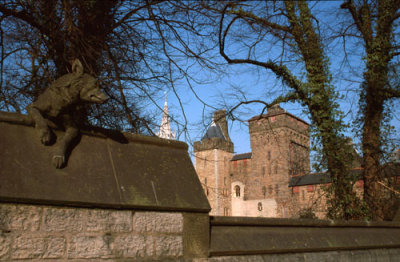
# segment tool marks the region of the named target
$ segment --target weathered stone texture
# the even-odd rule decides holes
[[[21,205],[5,204],[0,204],[0,229],[9,230],[37,231],[39,228],[42,209],[41,207]]]
[[[181,233],[183,230],[183,218],[182,214],[178,213],[171,213],[149,212],[136,212],[134,218],[134,230],[140,232],[166,233]]]
[[[149,212],[143,211],[111,210],[41,206],[15,204],[0,204],[0,260],[5,261],[21,260],[38,261],[44,260],[49,261],[116,261],[128,259],[137,259],[146,261],[156,259],[163,261],[174,259],[183,259],[183,215],[179,213]]]
[[[181,257],[183,254],[183,241],[182,236],[157,236],[159,237],[154,237],[155,242],[154,247],[155,245],[156,256],[159,257]]]
[[[70,243],[68,251],[68,258],[108,258],[113,257],[110,247],[109,236],[106,235],[102,236],[79,236],[73,237]]]
[[[49,238],[47,242],[47,247],[46,251],[43,256],[43,258],[53,258],[53,259],[62,257],[65,253],[66,245],[66,239],[62,237],[56,237],[52,238]]]
[[[131,258],[135,258],[150,257],[154,255],[153,241],[152,238],[147,238],[141,235],[128,235],[124,236],[119,236],[115,238],[111,244],[112,249],[113,249],[116,256],[117,257]]]
[[[9,235],[7,234],[3,234],[0,230],[0,260],[8,260],[9,256],[9,252],[11,245],[11,238],[7,236]]]
[[[87,231],[102,232],[128,232],[132,231],[132,211],[121,211],[99,210],[88,210],[87,217]]]
[[[15,259],[20,259],[37,258],[41,258],[45,251],[45,239],[42,237],[17,236],[19,237],[16,237],[13,243],[13,247],[12,258]]]
[[[48,231],[60,231],[77,232],[81,232],[84,228],[85,214],[86,214],[85,210],[80,209],[64,208],[44,208],[44,215],[43,230]]]
[[[22,259],[45,258],[60,258],[64,255],[66,242],[65,238],[59,237],[47,236],[25,235],[16,236],[12,244],[12,253],[11,257],[14,259]]]

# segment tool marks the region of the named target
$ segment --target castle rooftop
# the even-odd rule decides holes
[[[202,138],[201,140],[209,139],[214,138],[219,138],[225,140],[227,140],[226,139],[222,131],[220,126],[218,125],[213,121],[209,128],[208,129],[206,133]]]
[[[306,121],[288,112],[282,108],[281,108],[279,104],[275,104],[269,108],[268,109],[266,114],[258,115],[253,117],[248,120],[248,122],[258,120],[263,118],[267,118],[284,114],[288,115],[296,119],[297,120],[302,122],[306,124],[306,125],[310,125]]]

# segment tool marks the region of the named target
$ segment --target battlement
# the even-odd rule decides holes
[[[231,141],[227,141],[219,138],[213,137],[215,138],[206,139],[202,139],[204,140],[194,142],[194,152],[198,152],[202,151],[215,149],[219,149],[224,151],[233,153],[234,149],[234,145]]]

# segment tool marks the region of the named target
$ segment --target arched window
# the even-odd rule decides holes
[[[240,186],[236,185],[234,189],[235,189],[235,197],[240,197]]]
[[[262,188],[262,192],[265,199],[267,191],[267,190],[265,186],[263,186]]]
[[[262,203],[260,202],[258,202],[258,210],[261,211],[262,211],[263,207],[262,208]]]

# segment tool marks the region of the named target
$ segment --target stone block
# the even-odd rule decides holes
[[[184,257],[197,257],[199,258],[204,257],[208,257],[209,247],[209,218],[208,214],[195,213],[191,213],[185,212],[183,216],[184,218],[184,230],[183,234],[184,248]]]
[[[92,210],[88,210],[87,219],[86,230],[90,232],[128,232],[132,231],[132,211],[107,210],[100,210],[94,209]]]
[[[133,227],[135,231],[142,232],[167,233],[181,233],[183,230],[183,217],[181,213],[173,213],[151,212],[136,212],[133,219]]]
[[[52,237],[47,240],[47,246],[46,250],[43,255],[43,258],[47,258],[52,259],[60,258],[64,256],[66,247],[66,242],[65,238],[59,237]]]
[[[263,260],[263,256],[251,255],[249,256],[230,256],[214,257],[210,258],[209,262],[262,262],[266,261],[270,262],[270,260]]]
[[[156,236],[154,237],[154,241],[156,256],[159,257],[179,257],[183,255],[183,243],[182,236]]]
[[[108,235],[98,236],[76,236],[72,237],[71,241],[67,250],[68,258],[77,259],[93,259],[106,258],[110,258],[114,257],[110,245],[112,241],[112,237]]]
[[[22,235],[24,236],[17,236],[14,241],[13,246],[12,258],[15,259],[24,259],[41,258],[45,252],[46,250],[46,241],[44,237],[30,236]]]
[[[129,235],[121,236],[117,236],[112,240],[111,248],[116,257],[125,258],[137,258],[148,257],[153,256],[154,252],[154,246],[152,238],[147,238],[142,235],[133,235]]]
[[[11,239],[10,235],[6,234],[2,234],[0,230],[0,260],[9,260],[9,253],[11,245]]]
[[[10,230],[15,231],[15,230],[28,231],[36,231],[39,229],[41,216],[42,208],[37,206],[19,205],[11,204],[5,204],[1,203],[0,206],[0,229]]]
[[[61,258],[65,252],[66,241],[63,237],[40,236],[30,235],[32,236],[22,235],[16,237],[12,246],[12,253],[11,258],[16,259],[53,258]]]
[[[52,231],[57,232],[61,231],[76,232],[81,232],[84,227],[85,218],[88,210],[79,209],[65,208],[44,208],[43,213],[44,218],[43,223],[43,231]]]
[[[400,249],[390,248],[392,249],[387,249],[388,255],[388,257],[389,261],[393,262],[398,260],[400,257]],[[400,212],[399,213],[400,215]]]

